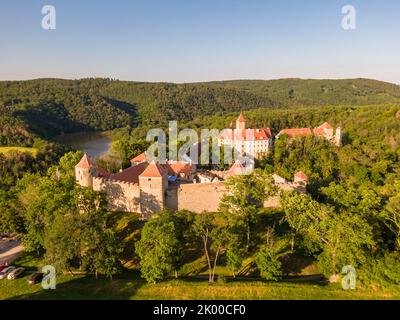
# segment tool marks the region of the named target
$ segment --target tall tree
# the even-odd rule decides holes
[[[246,249],[249,250],[251,229],[252,224],[257,220],[257,215],[266,198],[275,194],[276,190],[272,182],[272,178],[257,168],[254,172],[248,175],[242,175],[231,177],[226,181],[226,187],[228,191],[222,198],[219,207],[219,211],[223,213],[231,227],[243,227],[246,235]]]
[[[154,217],[147,222],[143,228],[141,234],[141,239],[136,244],[136,251],[140,258],[141,272],[143,276],[148,282],[153,283],[162,280],[173,271],[176,269],[176,261],[175,257],[179,251],[179,242],[176,236],[175,227],[173,221],[166,221],[159,217]]]
[[[212,282],[212,268],[210,254],[209,249],[209,245],[212,229],[213,231],[213,215],[209,213],[204,212],[204,213],[197,215],[195,218],[193,226],[195,232],[201,239],[208,266],[209,282]]]
[[[392,187],[390,196],[388,200],[387,204],[382,212],[382,215],[384,219],[386,224],[394,235],[397,250],[400,250],[400,181],[397,181]]]
[[[366,252],[374,246],[373,232],[365,217],[360,214],[352,213],[345,210],[336,213],[333,208],[327,205],[318,202],[305,195],[300,195],[295,192],[288,192],[282,199],[282,204],[286,215],[290,217],[288,220],[290,226],[297,229],[303,237],[305,237],[316,244],[322,251],[318,258],[321,271],[328,276],[335,274],[344,266],[350,264],[356,266],[365,262]]]

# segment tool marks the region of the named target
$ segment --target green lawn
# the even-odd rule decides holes
[[[15,264],[28,268],[25,277],[15,280],[0,280],[0,299],[180,299],[224,299],[228,300],[243,299],[400,299],[400,288],[391,288],[376,290],[361,288],[351,291],[344,291],[339,284],[325,284],[312,280],[303,283],[285,281],[277,283],[250,280],[230,281],[224,284],[220,283],[209,285],[206,279],[186,278],[169,280],[155,285],[146,283],[140,276],[139,272],[135,270],[126,271],[121,275],[112,280],[102,278],[96,279],[92,276],[83,275],[75,276],[65,275],[57,277],[57,288],[53,290],[43,290],[40,285],[30,285],[26,282],[29,277],[28,272],[33,272],[43,262],[28,255],[23,255]]]
[[[105,279],[96,279],[90,276],[58,276],[57,281],[57,288],[53,290],[43,290],[40,285],[30,286],[27,282],[28,276],[12,281],[0,279],[0,299],[176,299],[180,300],[191,299],[225,299],[229,300],[242,299],[360,299],[400,299],[400,289],[372,290],[359,289],[354,291],[345,291],[338,285],[324,285],[289,283],[282,282],[278,283],[267,283],[259,281],[246,282],[242,281],[209,285],[206,280],[172,280],[154,285],[148,284],[135,276],[111,280]]]
[[[0,153],[9,153],[14,151],[24,153],[29,153],[33,155],[34,156],[36,156],[38,151],[36,148],[22,147],[0,147]]]

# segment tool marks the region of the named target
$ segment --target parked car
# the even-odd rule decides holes
[[[0,265],[0,272],[9,266],[7,265],[9,264],[2,264],[4,265]]]
[[[11,234],[9,231],[5,233],[0,233],[0,239],[5,238],[10,238]]]
[[[9,280],[13,280],[19,277],[25,270],[26,269],[22,267],[18,267],[20,268],[17,268],[13,270],[9,273],[7,275],[7,279]]]
[[[32,284],[36,284],[42,281],[44,274],[41,272],[36,272],[28,279],[28,283],[32,285]]]
[[[8,275],[11,272],[17,268],[13,266],[8,266],[10,267],[7,267],[0,272],[0,279],[5,279]]]

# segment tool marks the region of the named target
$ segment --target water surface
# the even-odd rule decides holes
[[[103,132],[83,132],[79,133],[64,134],[56,137],[57,141],[64,144],[87,153],[90,157],[95,158],[99,158],[103,157],[109,153],[111,148],[111,138]]]

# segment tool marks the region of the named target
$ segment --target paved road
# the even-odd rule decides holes
[[[23,249],[23,248],[20,241],[18,240],[0,240],[0,265],[7,263],[10,264],[22,253]]]

